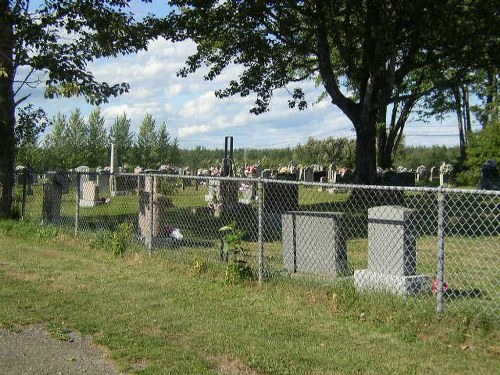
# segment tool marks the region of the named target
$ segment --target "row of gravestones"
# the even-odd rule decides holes
[[[414,210],[398,206],[378,206],[368,210],[368,269],[354,270],[354,280],[356,288],[363,290],[381,290],[402,295],[413,294],[431,289],[431,276],[417,274],[417,249],[416,244],[417,232],[415,228],[416,214]],[[282,232],[284,255],[284,267],[288,272],[345,277],[349,274],[346,242],[344,214],[333,212],[303,212],[298,211],[282,214]]]

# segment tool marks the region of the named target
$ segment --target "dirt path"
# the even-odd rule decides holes
[[[5,330],[0,330],[0,374],[19,375],[76,375],[80,374],[93,375],[108,375],[120,374],[114,365],[107,357],[107,353],[93,345],[89,337],[83,337],[72,332],[70,341],[60,341],[53,338],[43,329],[43,325],[23,327],[21,332],[16,333]]]

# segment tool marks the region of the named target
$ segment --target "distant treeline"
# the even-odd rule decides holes
[[[20,142],[17,154],[17,165],[28,165],[38,170],[43,170],[63,168],[68,169],[83,165],[93,168],[109,165],[111,143],[115,144],[118,153],[119,165],[133,168],[137,166],[156,169],[161,165],[187,166],[194,170],[219,165],[224,155],[223,149],[211,149],[201,146],[191,149],[181,149],[176,138],[171,139],[166,122],[158,126],[151,114],[146,114],[136,135],[132,130],[131,120],[125,114],[118,116],[107,131],[101,112],[97,108],[85,119],[77,108],[69,117],[59,114],[54,120],[50,130],[42,141]],[[310,138],[304,143],[294,147],[265,149],[249,148],[236,148],[233,155],[234,163],[238,165],[251,164],[260,164],[265,168],[273,168],[287,164],[304,165],[320,164],[326,167],[332,164],[336,167],[344,167],[355,168],[355,140],[331,137],[321,140]],[[415,169],[420,165],[440,165],[443,161],[454,162],[459,155],[458,147],[447,148],[443,146],[421,147],[403,147],[396,156],[394,168],[401,165],[409,169]]]
[[[224,155],[223,149],[209,149],[200,145],[192,149],[182,149],[177,139],[171,137],[165,122],[158,126],[152,115],[146,114],[136,135],[132,130],[131,121],[125,114],[118,116],[108,130],[104,123],[104,118],[97,108],[86,118],[82,117],[81,112],[77,109],[68,117],[59,114],[54,120],[50,130],[42,141],[35,137],[21,137],[17,147],[17,165],[29,165],[37,170],[43,170],[63,168],[68,169],[83,165],[93,168],[109,166],[111,143],[115,144],[119,157],[119,164],[132,170],[137,166],[156,169],[161,165],[168,164],[175,166],[189,167],[193,170],[219,165]],[[428,167],[439,166],[444,162],[459,166],[464,171],[461,183],[471,185],[477,183],[482,163],[489,159],[500,160],[500,124],[496,122],[488,126],[484,130],[471,134],[466,160],[460,160],[460,150],[458,146],[452,147],[440,146],[418,147],[401,145],[395,156],[393,168],[400,166],[415,170],[420,164]],[[265,168],[273,168],[291,163],[295,165],[306,165],[319,164],[327,167],[332,164],[337,168],[342,167],[355,168],[355,141],[351,139],[330,137],[322,140],[310,138],[295,147],[265,149],[249,148],[236,148],[233,155],[234,163],[240,166],[247,164],[260,164]],[[234,144],[238,144],[237,137]]]

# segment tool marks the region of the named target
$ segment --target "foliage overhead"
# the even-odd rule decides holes
[[[418,100],[434,88],[448,84],[434,74],[452,68],[456,71],[453,81],[470,70],[486,66],[497,60],[499,39],[498,10],[493,3],[479,0],[427,0],[407,1],[385,0],[293,1],[289,0],[217,1],[196,1],[176,0],[169,3],[179,8],[167,18],[166,36],[175,41],[192,40],[197,44],[197,52],[189,57],[179,75],[185,76],[207,65],[206,80],[212,80],[230,66],[236,64],[243,67],[243,72],[215,95],[222,98],[233,95],[247,96],[252,92],[256,93],[255,104],[251,111],[256,114],[267,112],[275,89],[287,88],[291,94],[289,107],[307,108],[306,96],[297,83],[311,78],[321,82],[331,102],[343,111],[353,124],[356,132],[356,169],[358,182],[373,183],[376,179],[376,137],[381,137],[378,147],[388,154],[383,158],[385,164],[397,146],[410,111]],[[392,103],[399,112],[399,119],[390,118],[395,130],[387,136],[385,125],[378,129],[376,124],[386,121],[387,109]]]
[[[32,89],[40,85],[45,87],[44,93],[47,98],[81,96],[91,103],[96,104],[107,102],[108,98],[128,91],[128,83],[117,83],[99,82],[88,68],[88,64],[97,59],[138,52],[147,48],[148,41],[156,36],[156,19],[151,16],[137,21],[129,8],[130,0],[45,0],[34,3],[27,0],[0,0],[0,185],[2,192],[0,196],[0,217],[11,217],[12,199],[12,188],[14,184],[14,163],[16,151],[16,107],[30,97]],[[151,0],[144,0],[145,4]],[[18,128],[24,125],[19,123]]]

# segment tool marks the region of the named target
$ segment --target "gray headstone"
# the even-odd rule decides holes
[[[425,165],[420,165],[416,170],[416,181],[420,182],[424,182],[427,181],[428,175],[428,171]]]
[[[255,165],[255,176],[260,177],[258,176],[262,176],[263,167],[259,164],[257,165]]]
[[[304,170],[304,182],[314,182],[314,171],[312,167],[306,167]]]
[[[381,206],[368,209],[368,269],[354,271],[355,286],[360,289],[372,289],[383,290],[397,294],[411,294],[430,289],[430,277],[425,275],[416,275],[417,254],[416,247],[416,232],[415,225],[417,220],[415,211],[401,206]]]
[[[265,179],[269,179],[271,177],[272,171],[269,169],[264,169],[261,174],[261,177]]]
[[[446,186],[450,183],[451,173],[453,169],[452,165],[450,164],[446,164],[444,161],[439,170],[440,172],[439,179],[440,177],[440,185],[442,186]]]
[[[347,273],[347,255],[343,224],[343,214],[335,212],[290,212],[282,215],[282,234],[284,253],[284,266],[289,272],[308,273],[326,275],[343,275]]]

